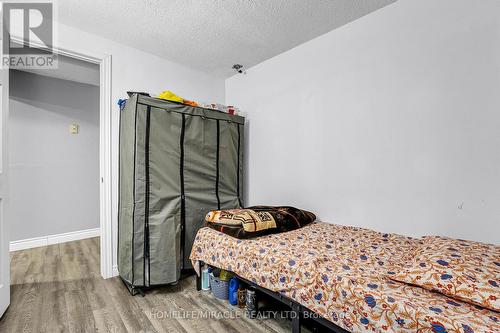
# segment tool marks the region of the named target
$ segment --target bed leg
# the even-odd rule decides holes
[[[300,333],[301,331],[301,320],[300,306],[296,304],[293,304],[292,307],[292,333]]]
[[[198,267],[197,272],[198,270],[199,274],[200,275],[196,274],[196,290],[199,291],[202,289],[201,286],[201,282],[202,266],[202,262],[199,260],[197,264]]]

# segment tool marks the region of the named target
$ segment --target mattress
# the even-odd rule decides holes
[[[230,271],[265,288],[285,295],[337,325],[351,332],[486,332],[495,333],[500,332],[500,313],[458,301],[437,293],[391,280],[387,277],[409,264],[419,244],[419,240],[395,234],[386,234],[367,229],[316,222],[294,231],[246,240],[240,240],[208,228],[200,229],[195,239],[190,258],[193,262],[200,260],[214,266]]]

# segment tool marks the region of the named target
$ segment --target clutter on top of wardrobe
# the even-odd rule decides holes
[[[245,117],[245,113],[238,108],[234,106],[227,106],[222,104],[216,103],[211,103],[197,102],[190,100],[184,99],[171,91],[167,90],[160,93],[156,98],[176,102],[195,107],[200,107],[204,108],[218,111],[226,113],[232,115],[239,115]],[[121,110],[125,104],[126,99],[119,99],[117,103]],[[139,95],[150,96],[148,93],[138,92]],[[134,92],[129,91],[128,94],[130,97]]]
[[[204,108],[210,109],[226,113],[233,115],[243,115],[241,111],[237,107],[231,106],[227,106],[222,104],[214,103],[207,103],[201,102],[197,103],[197,102],[185,99],[168,90],[166,90],[159,94],[157,98],[176,102],[181,103],[192,106],[198,106]]]

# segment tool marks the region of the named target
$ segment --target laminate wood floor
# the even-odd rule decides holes
[[[245,318],[242,310],[216,299],[209,292],[196,292],[194,276],[180,281],[177,285],[160,288],[148,292],[146,297],[137,296],[132,297],[119,278],[101,279],[99,271],[99,237],[84,240],[13,252],[11,254],[11,305],[0,321],[0,332],[44,332],[48,333],[61,332],[225,332],[290,332],[291,328],[290,322],[284,319],[258,319],[252,320]]]

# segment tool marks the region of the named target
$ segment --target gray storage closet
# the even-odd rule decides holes
[[[118,246],[118,268],[121,277],[133,295],[142,288],[176,282],[180,277],[182,269],[192,268],[189,257],[196,232],[203,223],[207,210],[241,207],[243,187],[243,148],[244,118],[220,112],[149,97],[134,93],[121,110],[120,127]]]

